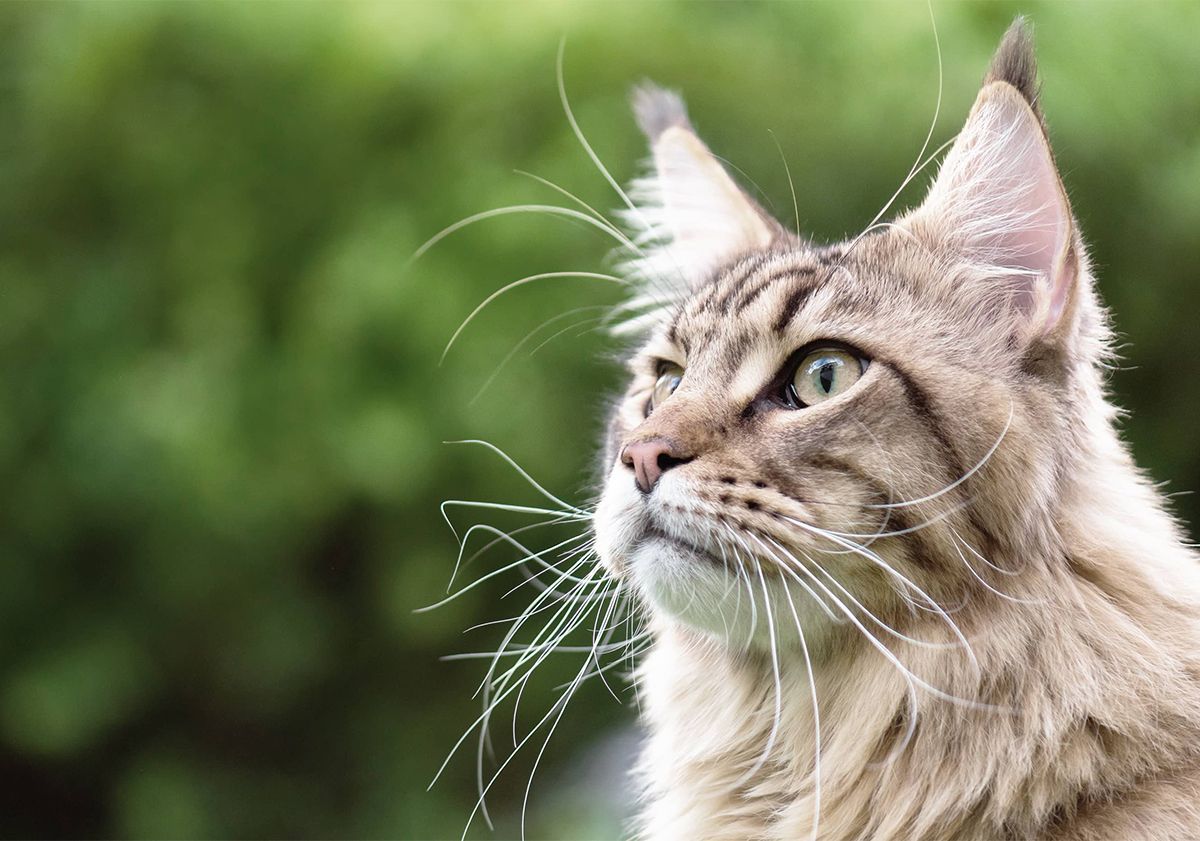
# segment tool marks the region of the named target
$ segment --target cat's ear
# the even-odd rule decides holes
[[[946,157],[925,202],[907,218],[907,228],[955,248],[975,270],[971,274],[993,287],[987,292],[1010,303],[1023,320],[1024,333],[1032,337],[1051,335],[1070,311],[1081,269],[1072,211],[1054,161],[1037,100],[1036,64],[1032,40],[1024,21],[1019,17],[1006,33],[963,130]]]
[[[738,185],[694,131],[688,119],[684,103],[678,94],[645,84],[635,90],[632,99],[636,120],[651,143],[652,167],[650,174],[635,181],[630,191],[637,209],[624,214],[625,221],[637,232],[642,255],[633,261],[633,268],[661,289],[669,287],[674,295],[684,295],[726,263],[740,255],[765,248],[783,231]]]

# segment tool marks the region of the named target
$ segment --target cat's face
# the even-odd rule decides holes
[[[898,609],[936,609],[961,601],[995,552],[1046,539],[1035,518],[1054,489],[1056,432],[1062,432],[1072,367],[1078,363],[1080,245],[1040,122],[1025,90],[994,80],[985,89],[923,206],[844,244],[822,249],[786,232],[740,192],[688,127],[678,99],[657,91],[642,95],[638,114],[654,145],[657,174],[642,189],[655,199],[643,213],[662,247],[641,257],[649,295],[671,300],[647,317],[649,339],[630,361],[630,384],[610,422],[605,450],[607,474],[596,518],[597,547],[612,573],[629,577],[654,611],[737,645],[762,644],[785,628],[873,615],[884,620]]]

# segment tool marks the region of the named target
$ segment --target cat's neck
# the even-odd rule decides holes
[[[1063,558],[1029,566],[1042,578],[1033,589],[1011,582],[1012,592],[1039,596],[1019,603],[981,591],[954,618],[969,638],[973,657],[960,646],[920,647],[890,639],[887,645],[916,677],[944,693],[985,706],[949,702],[910,684],[899,670],[849,626],[833,627],[813,651],[821,740],[820,837],[895,838],[1045,834],[1055,818],[1137,787],[1139,779],[1196,761],[1200,715],[1193,702],[1200,675],[1196,557],[1179,540],[1175,526],[1111,432],[1097,428],[1084,444],[1091,452],[1066,488],[1054,527]],[[814,709],[808,669],[800,651],[781,651],[777,708],[775,671],[766,653],[742,652],[664,620],[656,630],[656,646],[641,670],[643,705],[651,732],[640,769],[651,801],[642,819],[647,838],[808,838],[818,806]],[[901,631],[916,638],[954,641],[938,617],[917,613]]]

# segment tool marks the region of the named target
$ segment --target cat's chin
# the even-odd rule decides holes
[[[773,644],[780,652],[800,647],[800,628],[809,644],[828,629],[829,619],[800,588],[786,588],[776,575],[758,575],[744,569],[740,575],[732,564],[653,530],[640,541],[629,557],[628,569],[647,603],[658,614],[706,634],[733,648],[742,649],[754,648],[769,649]]]

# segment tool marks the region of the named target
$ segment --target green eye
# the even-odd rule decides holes
[[[660,374],[653,388],[647,410],[647,415],[665,401],[677,388],[683,376],[683,369],[676,365],[668,363],[662,366]]]
[[[845,350],[830,348],[814,350],[802,360],[794,375],[790,390],[795,401],[803,406],[812,406],[837,396],[846,391],[858,381],[865,369],[864,361]]]

